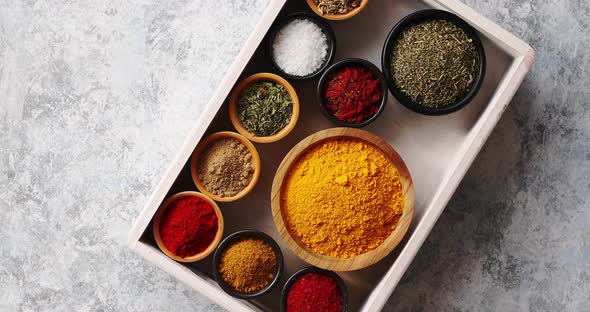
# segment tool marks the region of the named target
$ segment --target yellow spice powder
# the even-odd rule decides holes
[[[331,139],[318,144],[306,152],[293,164],[286,179],[282,193],[281,204],[285,212],[287,225],[303,244],[320,254],[342,258],[347,258],[367,252],[379,246],[394,230],[403,212],[404,200],[400,176],[394,165],[377,147],[359,140],[349,139]]]
[[[224,281],[237,291],[244,293],[252,293],[260,290],[271,284],[277,269],[277,258],[273,249],[270,245],[261,239],[251,238],[245,238],[229,246],[226,251],[221,255],[219,266],[219,271]]]

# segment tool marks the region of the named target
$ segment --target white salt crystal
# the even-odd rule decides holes
[[[305,19],[297,19],[290,22],[277,32],[272,46],[274,61],[285,73],[296,76],[305,76],[311,74],[319,69],[324,63],[327,57],[328,51],[328,45],[326,36],[320,27],[313,22]]]

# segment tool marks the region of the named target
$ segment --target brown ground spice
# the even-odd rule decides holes
[[[277,269],[277,258],[271,246],[263,240],[254,238],[245,238],[233,244],[222,254],[219,264],[219,271],[224,281],[237,291],[244,293],[251,293],[259,291],[269,285],[273,279]]]
[[[252,156],[247,147],[236,139],[229,138],[217,140],[209,144],[206,149],[201,155],[199,159],[198,172],[199,178],[204,187],[210,192],[221,197],[230,197],[235,195],[245,188],[251,181],[254,171],[254,166]]]

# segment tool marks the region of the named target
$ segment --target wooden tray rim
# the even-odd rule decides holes
[[[449,165],[452,169],[443,179],[445,186],[435,195],[431,205],[425,209],[425,213],[406,243],[395,261],[369,296],[363,306],[361,312],[380,311],[399,282],[428,235],[473,161],[517,90],[535,60],[535,51],[526,43],[458,0],[421,0],[430,6],[451,11],[467,21],[496,45],[513,58],[511,65],[498,84],[490,102],[480,116],[481,122],[476,123],[462,146],[462,157],[458,157]],[[140,241],[142,235],[192,152],[216,114],[282,8],[287,0],[269,0],[268,5],[254,29],[208,103],[207,107],[187,136],[178,153],[166,171],[130,230],[128,238],[128,246],[138,254],[230,311],[258,311],[257,307],[246,301],[235,299],[224,292],[210,279],[201,273],[195,272],[167,257],[157,249]]]

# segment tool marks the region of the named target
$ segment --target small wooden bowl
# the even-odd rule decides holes
[[[211,254],[219,244],[223,235],[224,225],[223,216],[217,204],[207,196],[201,193],[190,191],[178,193],[166,199],[160,206],[154,218],[153,229],[154,237],[159,248],[169,257],[179,262],[189,263],[190,262],[195,262],[204,258]],[[218,219],[218,227],[216,235],[210,245],[202,252],[198,254],[184,258],[176,255],[166,248],[162,240],[160,232],[160,224],[161,218],[171,203],[172,203],[179,199],[188,197],[195,197],[200,198],[210,203],[213,207]]]
[[[234,297],[241,299],[252,299],[267,293],[279,283],[284,269],[284,258],[281,250],[278,244],[267,234],[257,230],[241,230],[230,235],[223,240],[215,252],[213,263],[213,272],[214,278],[218,284],[225,292]],[[273,279],[265,288],[253,293],[245,293],[239,292],[233,288],[223,280],[218,268],[219,263],[224,252],[234,243],[243,238],[248,238],[248,237],[260,239],[267,243],[273,250],[277,259],[277,270]]]
[[[314,0],[307,0],[307,2],[311,9],[319,16],[328,20],[332,20],[336,21],[341,20],[345,20],[350,18],[356,15],[362,11],[367,5],[368,4],[368,0],[361,0],[360,6],[351,11],[345,14],[321,14],[317,5]]]
[[[230,97],[229,108],[229,113],[232,124],[238,132],[251,141],[261,143],[270,143],[275,142],[285,137],[293,130],[298,119],[300,107],[299,100],[296,92],[290,83],[280,76],[270,73],[259,73],[250,76],[241,81],[233,90]],[[237,112],[237,104],[239,96],[244,88],[250,84],[257,81],[269,81],[283,85],[292,99],[292,113],[290,121],[286,126],[274,135],[262,137],[256,136],[250,133],[243,127]]]
[[[304,139],[292,148],[281,163],[274,178],[271,193],[271,202],[274,221],[278,231],[288,247],[303,260],[313,265],[324,269],[336,271],[349,271],[364,268],[377,262],[389,254],[399,243],[407,231],[413,217],[415,200],[413,183],[408,169],[398,153],[387,142],[375,135],[363,130],[351,128],[333,128],[317,132]],[[396,227],[386,240],[378,247],[365,253],[349,258],[340,258],[319,254],[304,244],[295,236],[291,234],[285,220],[286,218],[281,207],[281,194],[283,187],[283,183],[295,161],[311,147],[325,140],[336,138],[349,138],[364,141],[380,149],[392,162],[400,174],[403,194],[405,199],[404,209]]]
[[[199,143],[192,155],[191,160],[191,173],[193,181],[198,189],[204,194],[216,201],[221,202],[231,202],[242,198],[252,191],[256,184],[259,178],[261,169],[261,164],[259,155],[253,144],[243,136],[234,132],[224,131],[215,133],[207,137]],[[222,197],[212,193],[205,188],[205,187],[201,182],[198,173],[199,158],[208,146],[211,143],[217,140],[226,138],[232,138],[237,140],[246,146],[251,153],[254,166],[254,172],[251,181],[245,188],[235,195],[230,197]]]

